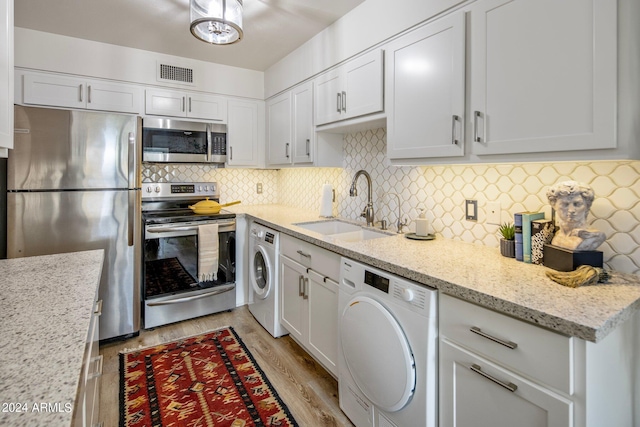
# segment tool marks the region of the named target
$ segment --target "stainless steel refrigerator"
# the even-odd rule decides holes
[[[102,300],[102,315],[100,319],[100,340],[130,336],[140,330],[140,261],[141,257],[140,156],[141,118],[130,115],[15,106],[15,149],[10,150],[7,167],[7,257],[12,258],[97,249],[104,249],[105,257],[98,297]],[[25,286],[39,286],[34,283]]]

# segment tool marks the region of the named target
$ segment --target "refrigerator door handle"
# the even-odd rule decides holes
[[[136,217],[135,210],[136,212],[136,199],[137,191],[133,190],[129,190],[128,193],[128,239],[128,246],[130,247],[134,246],[135,242],[134,234]]]
[[[136,188],[137,180],[135,175],[137,170],[136,163],[136,136],[134,132],[129,132],[128,137],[128,189]]]

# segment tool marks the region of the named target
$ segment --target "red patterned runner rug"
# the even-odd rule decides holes
[[[269,381],[233,328],[228,327],[216,331],[145,349],[137,349],[120,355],[120,427],[226,427],[297,426],[296,421],[271,385]]]

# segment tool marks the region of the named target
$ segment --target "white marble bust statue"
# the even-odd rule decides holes
[[[585,251],[594,250],[602,244],[606,238],[603,232],[587,227],[586,219],[595,196],[591,186],[574,181],[565,181],[550,187],[547,192],[549,202],[556,212],[559,218],[558,223],[559,228],[556,232],[550,244],[572,250]]]

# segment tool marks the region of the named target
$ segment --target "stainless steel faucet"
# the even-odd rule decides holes
[[[397,233],[402,233],[403,226],[404,227],[408,225],[407,220],[405,217],[404,222],[402,220],[401,201],[400,197],[398,193],[390,192],[386,194],[393,195],[397,196],[398,208],[398,214],[396,226],[397,226]]]
[[[360,170],[356,172],[356,173],[352,181],[350,189],[350,196],[353,197],[357,196],[357,188],[356,186],[358,178],[362,175],[364,175],[366,179],[368,188],[368,197],[367,204],[360,216],[366,218],[366,225],[372,227],[374,226],[374,211],[372,199],[372,183],[370,175],[364,170]]]

